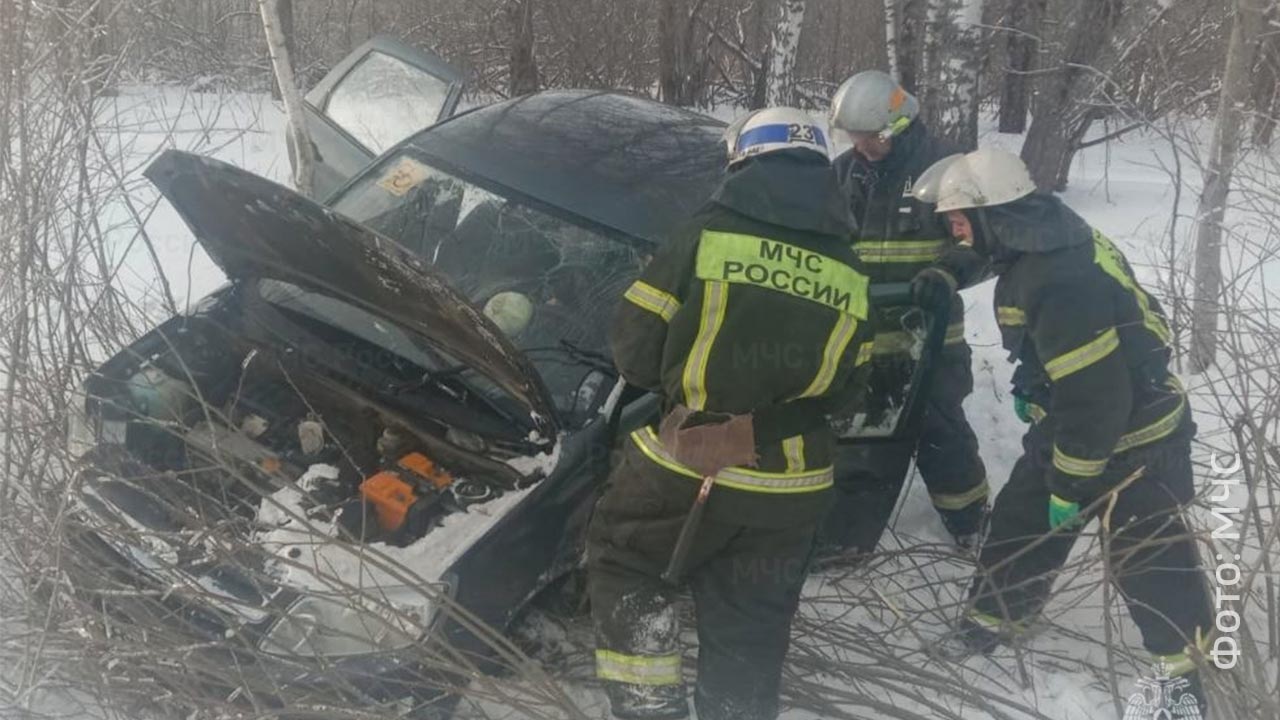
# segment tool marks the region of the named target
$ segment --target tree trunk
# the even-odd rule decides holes
[[[508,93],[511,98],[536,92],[540,85],[538,68],[535,53],[535,42],[533,22],[534,12],[534,0],[510,0],[504,9],[507,15],[511,32]]]
[[[772,106],[796,104],[795,71],[800,39],[806,8],[806,0],[779,0],[778,15],[773,30],[767,85],[767,103]]]
[[[287,43],[279,12],[281,0],[258,0],[266,37],[276,81],[280,90],[293,140],[293,150],[295,158],[295,186],[301,194],[308,196],[312,194],[315,160],[315,150],[305,117],[302,95],[296,82]]]
[[[1280,110],[1276,103],[1277,95],[1280,90],[1280,36],[1274,28],[1280,14],[1276,5],[1272,4],[1265,16],[1266,26],[1271,29],[1260,39],[1257,51],[1257,60],[1253,78],[1253,89],[1254,107],[1256,114],[1253,129],[1253,142],[1260,147],[1270,146],[1277,120],[1276,115]]]
[[[1262,24],[1261,12],[1251,6],[1257,0],[1237,0],[1225,62],[1214,136],[1207,159],[1203,188],[1197,208],[1194,290],[1192,318],[1191,370],[1196,373],[1203,372],[1214,364],[1217,344],[1217,328],[1222,282],[1221,253],[1224,214],[1251,89],[1250,74],[1256,39]]]
[[[984,5],[983,0],[932,0],[929,40],[926,53],[928,69],[924,95],[925,117],[930,126],[937,135],[948,138],[966,148],[976,147],[979,84],[985,51],[980,29]]]
[[[659,66],[659,99],[669,104],[678,105],[688,105],[688,100],[685,96],[687,69],[683,51],[685,44],[682,36],[686,25],[681,20],[681,9],[684,3],[680,0],[660,0],[658,20]]]
[[[1069,134],[1073,128],[1069,122],[1077,94],[1091,75],[1090,67],[1109,43],[1122,11],[1123,0],[1083,0],[1083,4],[1068,35],[1065,51],[1058,68],[1044,77],[1033,113],[1033,118],[1020,154],[1038,188],[1048,190],[1057,188],[1064,159],[1071,149]]]
[[[898,80],[904,89],[914,94],[918,92],[920,85],[920,78],[923,55],[923,44],[927,19],[928,0],[903,0],[899,7],[897,45]]]
[[[1026,120],[1029,108],[1029,74],[1034,68],[1039,49],[1039,35],[1041,23],[1045,12],[1045,0],[1011,0],[1008,25],[1011,31],[1006,38],[1007,66],[1004,73],[999,111],[999,132],[1019,134],[1026,131]]]
[[[291,63],[297,62],[298,56],[296,52],[295,29],[293,6],[293,0],[276,0],[278,7],[278,12],[280,20],[280,28],[285,40],[286,51]],[[280,87],[278,75],[272,75],[272,98],[278,102],[284,98]]]
[[[897,0],[883,0],[885,44],[889,75],[900,81],[900,71],[897,53],[898,49],[898,38]]]

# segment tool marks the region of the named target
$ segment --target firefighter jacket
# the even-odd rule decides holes
[[[945,249],[955,253],[958,248],[951,238],[944,217],[934,212],[934,208],[915,199],[912,192],[914,181],[935,162],[961,151],[959,147],[930,135],[921,121],[915,121],[902,133],[894,138],[891,151],[884,160],[872,163],[850,149],[836,158],[834,165],[849,198],[851,211],[858,226],[854,249],[864,263],[873,282],[909,282],[920,270],[933,266]],[[892,313],[876,318],[879,340],[876,354],[895,351],[898,345],[896,317]],[[963,303],[955,302],[947,329],[946,344],[952,346],[964,343]]]
[[[665,411],[677,404],[708,413],[753,414],[758,457],[756,468],[727,468],[716,477],[718,506],[736,505],[731,498],[768,499],[771,512],[810,522],[820,514],[832,483],[833,436],[825,418],[860,399],[862,368],[871,352],[868,317],[868,280],[849,246],[850,221],[836,177],[828,165],[777,153],[750,160],[729,173],[686,232],[663,245],[638,279],[626,292],[612,327],[611,343],[616,365],[629,383],[661,394]],[[673,462],[650,427],[633,434],[632,439],[650,459],[692,479],[698,474]]]
[[[1014,392],[1030,401],[1034,420],[1052,439],[1052,460],[1048,484],[1052,493],[1073,501],[1091,500],[1121,478],[1105,475],[1110,458],[1151,444],[1192,427],[1186,397],[1176,377],[1169,372],[1171,334],[1159,304],[1138,284],[1127,261],[1115,245],[1053,196],[1037,194],[981,212],[983,232],[998,248],[1000,273],[995,290],[996,313],[1004,346],[1019,363],[1014,375]]]

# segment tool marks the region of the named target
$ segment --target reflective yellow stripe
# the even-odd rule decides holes
[[[1128,263],[1112,242],[1099,231],[1094,229],[1095,262],[1099,267],[1133,295],[1143,317],[1145,327],[1159,338],[1161,342],[1167,346],[1171,344],[1172,335],[1164,317],[1153,310],[1149,296],[1137,283],[1128,269]]]
[[[796,397],[809,397],[820,396],[828,390],[837,373],[840,360],[856,332],[858,321],[851,316],[842,313],[834,324],[824,349],[821,363],[811,383]]]
[[[783,451],[787,464],[787,472],[797,472],[805,470],[804,445],[804,440],[803,435],[797,435],[783,440],[782,445]]]
[[[970,609],[966,614],[967,618],[989,630],[1008,633],[1011,632],[1019,633],[1024,632],[1027,628],[1027,624],[1021,621],[1007,620],[981,612],[975,609]]]
[[[699,330],[686,361],[683,376],[683,385],[686,406],[695,410],[704,410],[707,397],[706,388],[706,373],[713,343],[724,321],[729,286],[725,282],[707,281],[704,285],[704,293]]]
[[[989,495],[989,486],[985,478],[980,484],[969,490],[962,493],[950,494],[940,494],[930,493],[931,501],[935,507],[944,510],[961,510],[979,501],[986,499]]]
[[[1095,477],[1102,474],[1108,462],[1108,458],[1093,460],[1078,458],[1068,455],[1055,445],[1053,451],[1053,464],[1055,468],[1067,474],[1079,477]]]
[[[678,685],[681,681],[680,669],[681,661],[680,655],[641,656],[625,654],[603,649],[596,649],[596,670],[598,679],[641,685]]]
[[[885,240],[855,243],[854,251],[864,262],[874,264],[931,262],[936,259],[949,242],[945,240],[911,241]]]
[[[877,332],[873,339],[874,345],[873,354],[878,355],[909,353],[919,344],[918,337],[914,334],[907,331],[891,331],[889,332]]]
[[[868,312],[868,278],[850,267],[834,259],[789,244],[754,236],[704,230],[701,236],[696,263],[696,274],[699,279],[749,285],[810,301],[865,320]]]
[[[868,341],[861,344],[855,362],[855,367],[860,366],[871,360],[874,348],[874,341]]]
[[[1026,323],[1026,316],[1024,311],[1020,308],[1013,306],[998,306],[996,309],[997,321],[999,325],[1010,326],[1024,326]]]
[[[1196,627],[1196,640],[1194,646],[1189,645],[1184,652],[1165,655],[1154,655],[1153,658],[1167,677],[1179,677],[1196,669],[1195,655],[1205,655],[1210,647],[1209,638],[1203,635],[1201,628]],[[1191,652],[1194,647],[1196,652]]]
[[[1119,347],[1120,343],[1117,330],[1113,327],[1099,335],[1093,340],[1071,351],[1050,360],[1044,364],[1046,372],[1052,380],[1057,381],[1089,366],[1101,360]]]
[[[680,302],[672,295],[642,281],[636,280],[623,295],[627,300],[640,307],[659,316],[668,323],[680,307]]]
[[[1047,415],[1046,410],[1041,406],[1034,403],[1028,402],[1027,405],[1029,413],[1033,423],[1037,423],[1044,420]]]
[[[1186,399],[1176,378],[1174,378],[1175,389],[1179,394],[1177,406],[1169,413],[1151,424],[1122,436],[1116,445],[1115,452],[1121,452],[1154,442],[1168,436],[1177,430],[1180,425],[1186,410]]]
[[[783,494],[821,491],[833,486],[833,468],[828,466],[824,468],[794,472],[771,473],[737,467],[727,468],[717,474],[714,481],[715,485],[753,492]],[[695,479],[702,479],[699,473],[675,460],[666,450],[650,426],[631,433],[631,438],[641,452],[654,462],[676,473]]]
[[[945,334],[944,341],[944,345],[953,345],[965,342],[965,327],[963,321],[959,321],[948,326]]]

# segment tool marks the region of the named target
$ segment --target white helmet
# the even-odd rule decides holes
[[[776,107],[758,110],[738,119],[725,132],[724,138],[727,148],[730,167],[749,158],[772,152],[800,149],[813,151],[829,162],[830,156],[826,134],[820,124],[804,111],[788,107]]]
[[[903,132],[919,114],[919,104],[917,99],[903,88],[889,74],[876,70],[869,70],[853,75],[842,84],[834,95],[830,110],[830,124],[835,128],[849,132],[868,133],[879,133],[888,138]]]
[[[939,160],[922,173],[914,184],[913,193],[916,199],[922,202],[937,205],[936,212],[1003,205],[1031,194],[1036,188],[1023,161],[1016,155],[1007,151],[986,147],[967,154],[956,154]]]

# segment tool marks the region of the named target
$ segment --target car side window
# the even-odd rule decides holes
[[[371,52],[335,87],[328,100],[324,112],[330,119],[376,155],[382,153],[411,134],[435,122],[448,97],[449,85],[431,74],[382,52]]]

